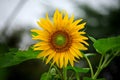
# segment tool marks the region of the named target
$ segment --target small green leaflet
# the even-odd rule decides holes
[[[41,80],[51,80],[52,79],[52,75],[48,72],[44,72],[46,73],[43,73],[40,79]]]
[[[97,40],[93,37],[89,36],[88,36],[91,41],[94,42]]]
[[[32,36],[36,36],[39,35],[35,32],[31,32]]]

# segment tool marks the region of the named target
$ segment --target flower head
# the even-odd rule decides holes
[[[82,57],[80,50],[87,50],[87,48],[83,45],[88,45],[88,44],[85,40],[89,39],[82,34],[87,34],[83,31],[79,31],[83,29],[86,23],[79,24],[82,20],[83,19],[79,19],[75,21],[74,22],[74,17],[73,15],[69,18],[67,13],[59,12],[57,8],[53,16],[53,20],[51,21],[48,16],[48,14],[46,14],[46,19],[42,18],[37,22],[39,26],[43,28],[42,30],[34,29],[30,30],[33,32],[37,33],[39,35],[33,37],[32,39],[36,40],[40,40],[40,42],[36,43],[34,46],[34,50],[43,50],[40,54],[39,52],[38,58],[42,58],[40,57],[46,58],[46,64],[50,62],[51,60],[52,64],[56,63],[58,67],[63,68],[61,67],[66,67],[68,64],[69,62],[73,67],[74,65],[74,61],[78,61],[75,59]]]

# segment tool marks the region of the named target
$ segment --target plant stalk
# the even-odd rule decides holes
[[[67,68],[64,67],[63,70],[63,74],[64,80],[67,80]]]
[[[87,56],[84,55],[84,56],[87,61],[91,71],[91,76],[92,78],[94,74],[93,69],[93,68],[90,61]]]
[[[76,79],[79,80],[80,80],[79,75],[78,71],[77,73],[76,71]]]

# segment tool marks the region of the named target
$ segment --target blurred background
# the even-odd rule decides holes
[[[31,39],[30,30],[32,28],[36,28],[40,29],[37,24],[36,22],[39,18],[43,17],[44,19],[46,12],[48,12],[50,17],[52,17],[55,10],[57,8],[60,10],[66,10],[69,14],[69,16],[73,14],[75,15],[75,19],[82,18],[83,18],[86,23],[87,21],[86,29],[85,29],[88,35],[93,37],[97,39],[109,37],[116,36],[120,35],[120,9],[120,0],[0,0],[0,49],[1,51],[3,47],[7,49],[8,47],[13,48],[18,48],[21,50],[26,50],[31,44],[36,43]],[[45,66],[45,64],[38,60],[30,60],[22,63],[18,65],[10,67],[6,70],[1,70],[0,73],[0,80],[39,80],[40,77],[43,72],[47,71],[47,66]],[[110,64],[109,66],[102,71],[99,77],[103,77],[107,80],[119,80],[120,72],[119,68],[120,66],[120,58],[116,57]],[[93,47],[89,47],[89,51],[87,52],[95,52],[94,48]],[[4,73],[5,75],[6,73],[6,79],[2,79]],[[92,41],[89,41],[91,44],[92,45]]]

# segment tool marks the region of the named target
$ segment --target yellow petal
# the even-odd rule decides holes
[[[72,48],[69,49],[69,50],[72,55],[79,59],[79,56],[76,54]]]
[[[56,66],[61,66],[59,64],[60,54],[58,53],[56,53],[53,59],[53,63],[54,62],[58,65]]]
[[[46,50],[50,49],[50,46],[46,45],[47,46],[42,45],[41,46],[35,47],[34,46],[34,50]]]
[[[74,20],[74,15],[72,15],[69,20],[70,25]]]
[[[51,53],[48,57],[48,59],[47,59],[46,63],[47,65],[49,61],[50,63],[50,60],[54,57],[55,53],[54,51],[53,53]]]
[[[49,51],[48,49],[44,55],[44,58],[52,54],[53,53],[55,52],[51,49],[49,49]]]
[[[81,24],[80,24],[76,26],[76,28],[78,31],[84,28],[86,24],[86,22]]]
[[[66,52],[64,56],[65,56],[64,60],[65,58],[64,66],[66,67],[68,63],[68,56]]]
[[[66,53],[59,53],[60,55],[60,68],[62,68],[64,63],[64,54]]]
[[[72,53],[67,52],[68,58],[72,67],[74,66],[74,57],[70,54]]]
[[[79,43],[73,43],[72,46],[77,49],[83,50],[87,50],[87,49],[83,44]]]
[[[84,34],[86,34],[86,32],[82,32],[84,31],[80,32],[79,31],[79,35]]]
[[[79,50],[72,47],[71,47],[74,52],[81,57],[83,57],[83,56]]]
[[[77,39],[73,39],[73,42],[78,43],[76,42],[80,43],[78,42],[83,43],[88,46],[89,46],[89,44],[81,38],[75,38]]]
[[[59,13],[58,20],[60,25],[62,22],[62,13]]]
[[[35,36],[31,39],[36,40],[42,40],[48,42],[49,38],[47,36],[43,36],[39,35],[37,36]]]
[[[73,31],[72,30],[70,34],[73,38],[74,39],[78,38],[83,39],[80,37],[84,37],[83,38],[85,37],[81,35],[83,34],[87,34],[84,32]],[[88,39],[87,36],[86,39]]]
[[[77,35],[75,34],[79,35],[86,34],[86,32],[81,32],[75,31],[70,34],[72,35]]]
[[[58,22],[58,20],[59,12],[57,8],[56,10],[53,17],[54,23],[56,26]]]
[[[47,42],[42,42],[44,41],[40,42],[39,42],[34,45],[34,47],[41,46],[49,46]]]
[[[80,42],[83,43],[88,46],[90,45],[85,41],[83,40]]]
[[[39,26],[43,28],[45,30],[49,32],[52,32],[51,26],[52,27],[50,23],[49,24],[48,20],[42,18],[37,22]]]
[[[84,19],[79,19],[77,20],[72,23],[72,26],[75,26],[83,20]]]
[[[38,54],[37,58],[39,58],[43,57],[46,52],[47,51],[42,51],[42,52]]]
[[[72,33],[75,29],[77,31],[76,27],[78,26],[76,25],[82,21],[82,19],[79,19],[77,20],[72,23],[71,24],[69,28],[70,31],[71,29]]]
[[[50,49],[48,50],[43,51],[40,53],[39,54],[37,57],[38,58],[44,57],[42,58],[44,59],[49,55],[54,52]]]
[[[73,39],[85,40],[89,40],[88,39],[86,36],[82,36],[77,34],[73,36],[72,35]]]
[[[63,20],[65,25],[68,24],[68,13],[66,13]]]
[[[48,32],[44,30],[32,29],[31,28],[31,32],[35,32],[40,35],[45,35],[46,36],[47,35],[48,37],[49,33]]]

